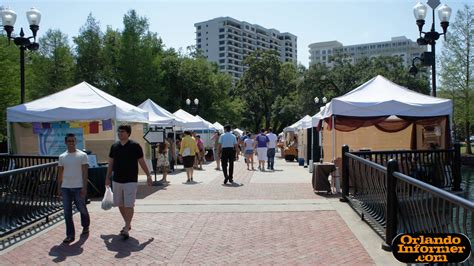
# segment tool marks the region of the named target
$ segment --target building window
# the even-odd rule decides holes
[[[223,34],[219,35],[219,39],[223,39],[225,36],[226,35]]]
[[[221,69],[225,69],[225,65],[221,65],[220,68]]]
[[[219,57],[225,57],[225,53],[219,53]]]
[[[221,28],[220,27],[219,32],[224,32],[226,30],[223,28]]]
[[[221,45],[225,44],[225,41],[219,41],[220,46]]]
[[[225,59],[220,59],[219,62],[221,63],[225,63]]]
[[[201,26],[197,26],[197,30],[200,30],[201,28]]]
[[[219,51],[224,51],[225,49],[225,47],[219,47]]]
[[[200,37],[201,35],[200,31],[198,34],[197,32],[197,36]]]
[[[200,43],[201,41],[201,39],[199,37],[197,40],[197,43]]]
[[[200,43],[199,45],[198,43],[197,48],[200,49],[201,47]]]

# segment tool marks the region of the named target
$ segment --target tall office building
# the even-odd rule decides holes
[[[275,29],[267,29],[259,25],[253,24],[228,17],[220,17],[208,21],[200,22],[195,24],[196,32],[196,45],[209,60],[217,63],[221,71],[228,73],[232,76],[234,81],[237,81],[242,75],[245,69],[242,63],[246,56],[259,49],[264,50],[276,50],[280,56],[281,61],[286,62],[292,62],[296,64],[297,60],[297,37],[289,32],[281,33]]]
[[[414,57],[419,56],[424,52],[427,51],[427,46],[420,46],[415,42],[403,36],[398,37],[392,37],[390,41],[360,44],[344,46],[343,44],[337,41],[333,41],[314,43],[309,45],[309,49],[310,57],[309,55],[310,64],[322,63],[328,66],[333,66],[332,56],[339,54],[347,56],[352,60],[352,64],[358,62],[361,58],[379,56],[397,56],[402,58],[405,65],[410,66]]]

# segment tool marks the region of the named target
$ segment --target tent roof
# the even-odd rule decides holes
[[[150,99],[148,99],[138,106],[138,107],[149,112],[149,120],[150,124],[164,126],[182,126],[185,122],[185,121],[179,118],[178,118],[171,113],[154,102]]]
[[[446,115],[452,115],[452,100],[433,97],[418,93],[394,83],[382,76],[378,75],[360,86],[344,95],[332,99],[330,103],[326,105],[321,118],[326,118],[334,115],[338,115],[358,117],[365,117],[395,115],[406,116],[428,117]]]
[[[212,125],[215,125],[213,126],[217,128],[216,129],[222,132],[224,131],[224,126],[218,122],[217,121]]]
[[[311,116],[307,115],[305,115],[305,116],[293,124],[283,129],[284,132],[292,132],[297,130],[298,129],[304,129],[312,127],[311,123],[312,121],[312,120]]]
[[[48,122],[78,120],[90,120],[113,119],[121,121],[134,122],[148,122],[148,112],[123,101],[113,96],[102,91],[86,82],[82,82],[72,87],[27,103],[7,108],[7,120],[10,122]]]
[[[202,120],[203,121],[204,121],[207,126],[207,128],[213,130],[217,130],[217,128],[211,123],[204,119],[198,115],[196,115],[196,117]]]
[[[184,123],[181,127],[188,129],[207,129],[208,127],[204,120],[192,115],[185,111],[181,109],[180,109],[173,113],[173,115],[180,119],[184,121]]]

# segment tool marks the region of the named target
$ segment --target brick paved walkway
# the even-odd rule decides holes
[[[63,222],[46,232],[1,253],[0,264],[4,265],[19,264],[132,264],[305,264],[339,264],[366,265],[375,263],[336,210],[295,211],[289,203],[285,205],[286,211],[246,211],[247,205],[242,206],[243,210],[232,212],[195,212],[191,211],[183,212],[178,208],[171,212],[152,211],[160,209],[160,202],[173,202],[179,206],[183,200],[194,202],[211,202],[224,208],[227,200],[231,200],[237,204],[253,202],[257,205],[264,200],[278,204],[295,200],[306,200],[311,203],[326,202],[326,198],[313,194],[307,169],[279,161],[283,171],[271,173],[266,173],[247,171],[242,162],[237,163],[235,179],[243,185],[238,187],[222,186],[222,173],[213,170],[214,164],[206,166],[204,171],[198,171],[194,177],[199,183],[192,185],[181,184],[185,179],[185,173],[170,175],[171,184],[163,189],[140,186],[139,200],[137,204],[151,204],[146,211],[137,211],[133,221],[130,239],[124,241],[117,235],[123,223],[117,209],[106,212],[98,209],[99,202],[93,202],[90,206],[92,222],[90,236],[86,238],[78,238],[71,246],[60,243],[64,237],[65,226]],[[80,227],[79,215],[75,214],[75,224]],[[75,228],[79,234],[81,228]]]

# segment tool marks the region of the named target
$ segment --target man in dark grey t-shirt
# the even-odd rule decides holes
[[[110,186],[110,180],[113,170],[113,185],[114,205],[118,207],[125,223],[125,225],[120,233],[126,240],[129,236],[129,232],[131,228],[131,222],[134,212],[134,205],[136,197],[138,176],[138,163],[147,175],[147,182],[150,187],[152,184],[152,179],[143,157],[143,151],[139,144],[129,139],[131,132],[131,127],[128,125],[121,125],[118,129],[118,135],[119,141],[113,144],[110,150],[107,174],[105,182],[106,186]]]

